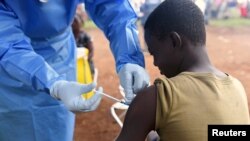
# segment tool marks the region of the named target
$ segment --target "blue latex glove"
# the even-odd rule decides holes
[[[148,86],[149,84],[149,76],[147,72],[146,72],[144,68],[136,64],[134,64],[126,63],[121,69],[118,74],[120,79],[120,83],[123,88],[124,88],[125,94],[125,102],[128,104],[130,104],[132,101],[135,95],[134,94],[138,92],[140,90]]]
[[[102,94],[101,96],[98,92],[102,92],[103,91],[101,87],[97,90],[97,91],[91,98],[87,99],[81,96],[84,92],[85,93],[89,92],[94,89],[96,85],[95,83],[85,84],[81,84],[76,82],[60,80],[61,81],[56,81],[52,86],[50,90],[50,92],[51,96],[60,100],[61,100],[70,111],[82,111],[84,112],[91,111],[95,110],[98,106],[102,98]]]

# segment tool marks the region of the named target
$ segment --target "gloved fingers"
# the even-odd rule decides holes
[[[87,100],[81,97],[81,100],[78,100],[77,105],[78,109],[81,111],[92,111],[96,109],[100,103],[101,99],[102,99],[102,95],[97,92],[101,92],[104,90],[101,88],[100,87],[97,91],[91,98],[87,99]]]
[[[121,84],[124,89],[125,95],[125,102],[129,104],[131,103],[134,98],[134,95],[132,85],[133,81],[132,83],[133,79],[132,74],[127,74],[127,75],[126,79],[122,80],[121,79]]]
[[[129,72],[124,72],[119,74],[120,80],[120,82],[122,86],[124,89],[129,89],[127,88],[132,89],[132,82],[133,84],[132,80],[133,82],[132,78],[132,74]]]
[[[80,84],[80,89],[81,93],[79,93],[80,96],[82,93],[86,93],[91,91],[96,87],[96,83],[94,81],[93,83],[87,84]]]
[[[144,76],[147,76],[147,74],[145,70],[140,66],[136,64],[132,64],[128,63],[123,66],[119,72],[120,81],[121,85],[124,89],[125,95],[125,102],[128,104],[130,104],[132,101],[135,95],[134,96],[134,92],[136,92],[142,88],[142,87],[147,85],[145,80],[150,79]]]
[[[97,101],[96,100],[92,106],[91,106],[89,110],[92,111],[96,110],[100,103],[102,99],[102,95],[101,95],[97,92],[103,92],[103,88],[101,87],[100,86],[95,94],[96,95],[100,95],[100,96]]]
[[[97,94],[102,95],[99,93],[103,93],[103,88],[102,87],[98,87],[98,89],[97,89],[95,94]]]
[[[145,86],[142,85],[145,83],[144,80],[144,79],[139,73],[135,72],[134,75],[133,91],[135,93],[136,93]]]
[[[60,99],[59,94],[61,90],[60,87],[64,87],[68,82],[64,80],[61,80],[57,81],[51,86],[50,91],[50,95],[55,98],[58,99]]]
[[[134,81],[133,88],[133,92],[136,93],[140,90],[148,86],[149,84],[149,76],[146,74],[141,73],[137,72],[134,72]]]
[[[125,97],[124,100],[125,98],[125,103],[129,105],[131,103],[135,96],[133,93],[134,92],[129,92],[131,93],[125,93]]]
[[[125,72],[121,74],[120,77],[120,82],[122,87],[123,87],[125,94],[125,100],[127,103],[131,103],[131,101],[132,101],[134,97],[132,85],[133,83],[133,78],[131,73]]]

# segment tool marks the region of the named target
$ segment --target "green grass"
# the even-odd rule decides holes
[[[86,29],[97,28],[97,27],[93,21],[92,20],[88,20],[84,22],[84,24],[83,28]]]
[[[213,20],[209,21],[209,24],[213,26],[224,27],[239,27],[246,26],[250,26],[250,19],[240,18],[229,18],[231,19],[219,20]]]
[[[223,20],[222,19],[218,20],[213,20],[209,21],[209,24],[213,26],[222,27],[234,27],[249,26],[250,28],[250,19],[240,18],[232,18]],[[89,20],[85,21],[83,28],[84,26],[84,29],[98,28],[97,27],[93,21],[92,20]]]

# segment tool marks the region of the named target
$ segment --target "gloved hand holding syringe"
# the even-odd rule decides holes
[[[130,104],[128,104],[124,101],[118,99],[108,94],[101,92],[99,92],[97,93],[107,97],[108,98],[113,100],[114,101],[119,102],[123,104],[128,106]],[[94,90],[92,91],[96,92],[98,91]]]
[[[123,104],[128,106],[130,104],[128,104],[124,101],[118,99],[108,94],[101,92],[99,92],[97,93],[107,97],[108,98],[113,100],[114,101],[119,102]],[[95,73],[93,81],[97,84],[97,81],[98,71],[99,70],[95,69]],[[97,92],[95,89],[92,91],[96,93]]]

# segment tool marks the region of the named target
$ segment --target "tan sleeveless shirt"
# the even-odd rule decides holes
[[[156,121],[156,130],[160,136],[160,140],[165,141],[207,141],[207,129],[209,124],[248,124],[250,123],[247,99],[246,94],[242,85],[239,81],[231,76],[221,79],[209,73],[198,73],[184,72],[170,79],[165,78],[161,79],[156,79],[155,84],[157,88],[157,98]]]

